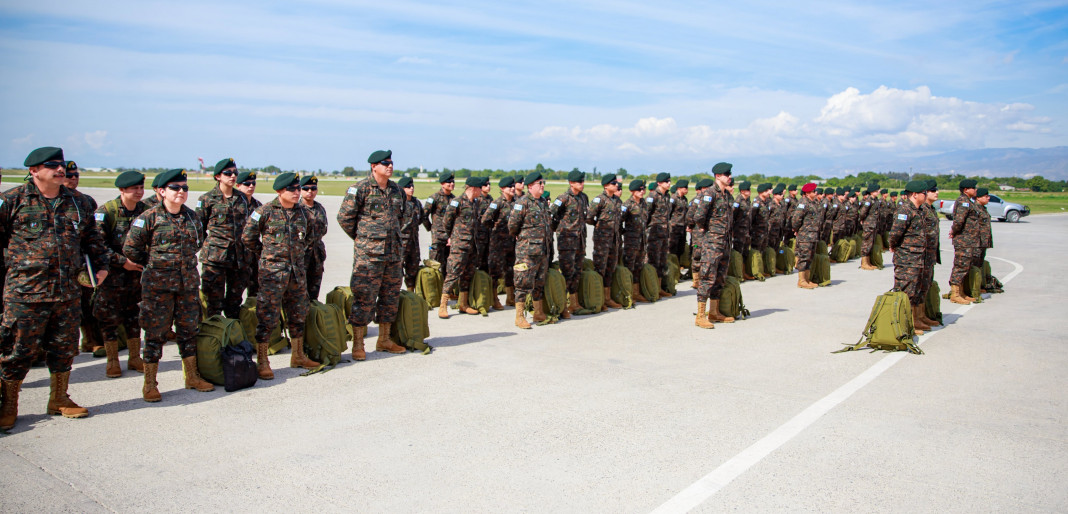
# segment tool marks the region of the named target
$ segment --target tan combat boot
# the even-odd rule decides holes
[[[924,322],[923,311],[924,306],[921,304],[919,305],[913,305],[912,307],[913,311],[914,325],[915,328],[925,331],[931,330],[931,326]]]
[[[390,337],[392,323],[379,323],[379,331],[376,343],[376,351],[382,351],[394,354],[403,354],[407,352],[406,348],[398,345],[393,342]],[[466,295],[466,293],[461,293],[461,295]]]
[[[257,366],[258,378],[262,380],[272,380],[274,375],[269,363],[268,350],[269,344],[266,342],[257,342],[256,346],[257,352]]]
[[[88,410],[79,406],[71,400],[67,393],[70,371],[59,373],[51,373],[51,392],[46,410],[49,415],[61,415],[67,418],[81,418],[89,416]]]
[[[818,287],[818,285],[810,281],[809,278],[811,270],[806,270],[798,272],[798,287],[808,289],[814,289]]]
[[[577,293],[575,294],[568,294],[568,302],[559,316],[560,319],[571,319],[571,312],[579,310],[571,306],[577,305]]]
[[[479,314],[479,311],[471,307],[468,302],[469,298],[469,293],[465,291],[460,293],[457,307],[462,313],[469,314]]]
[[[651,302],[643,296],[640,291],[640,285],[637,283],[632,283],[632,297],[635,303],[641,302],[646,303]]]
[[[296,368],[313,369],[321,365],[319,363],[314,361],[306,356],[303,349],[304,337],[294,337],[291,341],[291,353],[290,368]]]
[[[622,305],[614,301],[611,296],[611,287],[604,287],[604,297],[605,301],[604,305],[606,308],[617,309],[622,308]]]
[[[118,356],[118,341],[105,341],[104,346],[106,353],[106,362],[105,375],[109,378],[117,378],[122,376],[121,364],[120,364]]]
[[[532,328],[530,324],[525,317],[525,303],[522,301],[517,301],[515,308],[515,324],[518,328],[525,329],[530,329]]]
[[[868,256],[863,256],[861,263],[861,269],[868,270],[874,270],[879,269],[871,263],[871,258]]]
[[[0,384],[0,430],[9,430],[16,424],[19,395],[22,380],[12,381],[3,380]]]
[[[714,324],[707,318],[706,307],[706,302],[698,300],[698,310],[695,321],[695,326],[705,329],[715,329]]]
[[[158,371],[158,363],[144,363],[144,383],[142,392],[144,401],[149,402],[157,402],[161,401],[161,395],[158,389],[158,384],[156,380],[156,376]]]
[[[514,287],[505,287],[506,297],[505,306],[516,306],[516,301],[514,293]]]
[[[497,311],[504,310],[504,306],[500,302],[499,296],[495,290],[491,291],[493,303],[491,307],[492,309]],[[494,279],[493,284],[498,283]]]
[[[199,370],[197,366],[197,357],[194,356],[182,358],[184,379],[185,383],[184,387],[187,389],[194,389],[201,392],[209,392],[215,389],[214,385],[202,378],[199,374]]]
[[[917,310],[917,306],[912,306],[912,311],[914,322],[914,334],[918,336],[924,334],[924,327],[919,320]],[[925,328],[929,331],[930,326]]]
[[[366,360],[366,355],[364,345],[364,340],[367,330],[366,326],[357,327],[353,326],[353,336],[352,359],[355,361],[362,361]]]
[[[720,299],[709,299],[709,305],[707,313],[707,317],[710,322],[717,323],[734,323],[736,318],[725,316],[721,313],[719,307]]]
[[[672,295],[664,290],[663,287],[663,278],[659,278],[661,279],[658,279],[658,294],[660,298],[662,298],[671,297]]]
[[[968,305],[972,303],[962,295],[961,289],[962,289],[961,285],[955,285],[951,284],[951,291],[950,298],[951,302],[959,304]]]
[[[533,309],[533,321],[536,323],[541,323],[546,321],[547,319],[544,308],[544,299],[540,300],[534,300]]]
[[[128,350],[128,370],[144,373],[144,362],[141,355],[141,338],[130,338],[127,340]]]
[[[441,319],[449,319],[448,307],[449,295],[444,293],[443,293],[441,298],[439,307],[438,316]]]

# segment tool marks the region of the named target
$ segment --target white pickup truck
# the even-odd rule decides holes
[[[989,202],[986,206],[991,218],[1014,223],[1018,222],[1021,217],[1030,215],[1030,210],[1027,206],[1020,204],[1008,202],[992,194],[991,193]],[[939,200],[937,208],[947,219],[952,220],[955,200]]]

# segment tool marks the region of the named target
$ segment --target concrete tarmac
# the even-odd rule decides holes
[[[515,328],[513,310],[439,320],[430,312],[432,355],[369,353],[367,362],[345,362],[329,372],[306,377],[288,366],[288,352],[271,357],[277,378],[234,393],[184,391],[176,346],[166,345],[159,378],[163,401],[152,405],[141,400],[142,375],[127,371],[118,379],[104,378],[104,360],[83,354],[76,358],[70,394],[93,415],[73,420],[45,415],[49,379],[45,369],[34,368],[24,382],[17,426],[0,439],[0,510],[6,512],[271,511],[326,512],[677,512],[889,512],[1068,512],[1068,359],[1062,346],[1068,246],[1068,215],[1048,215],[993,225],[995,246],[988,254],[995,275],[1007,280],[1005,291],[967,309],[943,300],[947,324],[923,339],[924,355],[832,351],[856,342],[876,296],[892,287],[891,254],[883,271],[860,271],[858,260],[832,266],[833,286],[810,291],[796,288],[796,274],[742,284],[750,318],[704,331],[694,327],[695,293],[685,281],[676,297],[524,331]],[[323,197],[331,222],[322,298],[334,285],[349,285],[353,244],[333,220],[342,198]],[[938,282],[946,292],[953,254],[944,220]],[[101,202],[113,197],[114,190],[86,189]],[[366,342],[372,350],[378,327],[372,325]]]

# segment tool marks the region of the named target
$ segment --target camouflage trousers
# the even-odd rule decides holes
[[[414,290],[421,262],[418,236],[402,239],[402,264],[404,281],[405,287],[409,290]]]
[[[140,283],[141,272],[112,268],[107,278],[96,290],[93,300],[93,313],[99,324],[102,335],[105,341],[118,341],[118,327],[121,325],[125,327],[127,339],[140,338],[139,305],[142,287]]]
[[[431,245],[429,251],[429,258],[436,261],[441,264],[441,270],[445,275],[447,266],[446,266],[451,249],[448,243],[448,239],[443,239],[439,240],[434,240]]]
[[[477,251],[473,245],[466,247],[454,247],[451,249],[448,257],[447,266],[448,271],[443,282],[443,291],[447,292],[454,291],[455,287],[459,286],[459,291],[464,292],[468,291],[472,279],[476,268]]]
[[[833,244],[832,237],[832,223],[825,223],[822,227],[820,233],[820,239],[828,243],[828,245]]]
[[[622,256],[623,266],[631,271],[636,281],[641,275],[641,271],[645,263],[646,258],[645,253],[644,238],[637,235],[625,235],[623,239],[622,252]]]
[[[258,292],[258,280],[246,280],[246,289],[248,297],[256,297]],[[251,259],[253,261],[247,264],[248,274],[249,277],[258,277],[259,273],[259,268],[258,259]]]
[[[305,271],[306,295],[309,300],[318,300],[324,272],[324,266],[326,255],[325,248],[325,244],[320,241],[318,244],[311,247],[306,251],[305,258],[306,269]],[[287,313],[290,312],[287,308]]]
[[[6,381],[24,380],[32,363],[42,350],[45,354],[46,362],[50,373],[60,373],[70,371],[77,348],[80,319],[80,299],[76,298],[68,301],[58,302],[38,302],[24,303],[7,301],[0,329],[0,378]]]
[[[544,293],[544,289],[548,266],[548,260],[545,255],[537,254],[517,254],[515,267],[515,296],[517,301],[525,300],[528,294],[535,301],[542,300]]]
[[[923,275],[921,284],[922,288],[921,292],[925,297],[934,279],[934,268],[938,258],[937,251],[932,249],[927,251],[925,262],[927,263],[923,269]]]
[[[285,263],[271,262],[260,262],[259,287],[256,303],[257,323],[255,337],[257,343],[269,342],[271,333],[278,326],[282,309],[286,312],[290,338],[303,337],[309,304],[306,281],[304,270],[297,269]]]
[[[506,287],[515,287],[514,273],[515,275],[514,267],[516,260],[515,243],[515,239],[510,237],[502,237],[496,236],[491,238],[488,258],[489,274],[494,278],[503,278]]]
[[[681,226],[674,226],[670,228],[670,231],[668,247],[668,253],[680,256],[683,254],[686,243],[686,229],[685,224]]]
[[[894,270],[894,288],[901,291],[905,292],[908,296],[912,305],[918,305],[924,302],[926,290],[930,283],[925,285],[925,271],[923,267],[908,267],[895,265]]]
[[[606,286],[610,286],[619,260],[619,249],[617,245],[617,235],[613,233],[594,232],[594,245],[592,258],[594,270],[602,276],[603,282]]]
[[[354,261],[353,272],[350,281],[350,287],[353,294],[353,305],[349,320],[354,327],[362,327],[368,325],[373,319],[378,323],[391,323],[396,319],[402,279],[402,262],[398,259],[387,261]]]
[[[862,257],[870,255],[874,246],[875,239],[878,235],[874,226],[868,228],[864,228],[863,235],[863,241],[860,253]]]
[[[697,288],[698,300],[702,302],[711,299],[718,299],[725,284],[728,268],[730,253],[730,247],[724,243],[719,245],[707,245],[700,249],[701,260],[699,262],[700,283]]]
[[[666,233],[650,231],[647,238],[646,257],[646,261],[656,269],[658,277],[663,278],[666,274],[667,269],[668,237]]]
[[[143,352],[144,361],[148,363],[156,363],[160,360],[165,339],[164,334],[174,326],[177,342],[182,359],[196,355],[196,337],[201,319],[199,296],[197,289],[179,290],[158,290],[149,285],[144,285],[142,289],[140,308],[140,324],[145,333],[145,342]]]
[[[558,239],[559,263],[560,269],[566,283],[568,293],[573,294],[577,293],[579,289],[579,285],[583,262],[585,258],[584,252],[578,236],[566,236],[560,235]]]
[[[484,271],[489,272],[488,258],[489,250],[489,236],[476,236],[474,247],[475,253],[475,268]]]
[[[79,305],[81,312],[81,327],[86,340],[83,344],[87,347],[103,346],[103,341],[98,339],[100,338],[101,328],[100,324],[93,314],[93,307],[92,300],[94,293],[94,289],[82,287],[80,292],[81,296]]]
[[[816,242],[806,242],[796,241],[795,255],[798,262],[796,267],[798,271],[806,271],[810,269],[814,257],[816,246]]]
[[[227,318],[238,319],[243,295],[248,283],[248,270],[244,269],[223,267],[205,263],[201,276],[201,287],[207,299],[207,316],[223,313]]]
[[[774,250],[778,251],[782,242],[782,230],[777,228],[770,228],[768,236],[768,246]]]
[[[969,247],[955,247],[954,252],[954,260],[949,282],[952,285],[961,285],[971,267],[977,267],[982,268],[983,258],[985,254],[985,250],[979,248]]]

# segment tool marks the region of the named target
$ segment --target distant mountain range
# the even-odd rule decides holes
[[[922,173],[934,175],[943,174],[959,174],[967,176],[1003,177],[1014,176],[1029,178],[1038,174],[1049,180],[1068,180],[1068,146],[1044,148],[998,148],[954,151],[935,155],[910,158],[877,158],[869,160],[861,156],[851,156],[808,166],[795,170],[799,174],[814,174],[824,176],[844,176],[864,171],[885,172],[889,171],[902,172]]]

